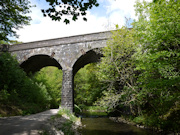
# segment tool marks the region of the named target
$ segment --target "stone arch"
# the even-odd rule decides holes
[[[88,51],[81,55],[76,61],[73,66],[73,74],[75,75],[78,71],[80,69],[86,65],[90,63],[92,63],[99,62],[101,57],[103,56],[101,50],[101,48],[95,48],[93,49]]]
[[[98,62],[103,55],[102,56],[101,50],[100,48],[96,48],[94,49],[88,50],[86,53],[84,50],[77,60],[75,57],[75,62],[72,63],[73,66],[68,69],[63,69],[63,79],[62,88],[61,107],[69,109],[72,113],[74,109],[74,77],[76,73],[77,73],[79,69],[90,63]]]
[[[60,69],[62,69],[61,65],[60,65],[56,59],[48,55],[38,54],[40,55],[35,55],[30,57],[26,60],[21,63],[20,65],[21,69],[22,67],[26,73],[30,73],[31,72],[32,74],[38,71],[42,68],[48,66],[54,66]]]

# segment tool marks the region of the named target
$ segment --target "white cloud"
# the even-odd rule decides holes
[[[135,16],[134,8],[133,6],[135,2],[135,0],[100,0],[101,2],[106,1],[106,6],[107,10],[105,11],[107,16],[99,17],[95,15],[93,15],[89,10],[87,16],[88,22],[83,21],[81,17],[75,22],[71,21],[71,23],[67,25],[62,21],[60,22],[51,21],[51,19],[47,17],[43,17],[41,10],[42,8],[46,8],[47,7],[47,3],[41,3],[37,0],[31,0],[32,4],[36,4],[37,6],[38,7],[32,9],[32,13],[30,14],[32,18],[31,25],[27,26],[24,27],[24,28],[17,31],[17,34],[20,35],[18,41],[27,42],[56,38],[75,35],[82,34],[90,33],[108,30],[113,29],[116,24],[120,26],[124,25],[125,20],[124,17],[129,17],[134,18]],[[107,3],[108,1],[108,5],[107,7]]]
[[[129,17],[133,19],[135,18],[135,13],[134,8],[135,0],[108,0],[110,4],[107,8],[107,12],[110,14],[116,12],[120,13],[119,16],[124,17],[128,17],[129,19]]]
[[[41,40],[47,39],[56,38],[62,37],[75,35],[89,33],[97,32],[105,30],[104,25],[107,20],[105,17],[97,18],[89,13],[87,15],[88,21],[86,22],[79,18],[79,20],[75,22],[71,21],[71,23],[67,25],[65,23],[61,22],[57,22],[53,21],[52,22],[50,18],[41,17],[43,18],[36,18],[30,26],[26,26],[22,29],[18,31],[19,37],[19,41],[27,42]],[[40,21],[40,23],[35,23],[36,21]]]
[[[135,15],[135,8],[134,6],[136,2],[136,0],[108,0],[109,4],[106,8],[107,8],[107,14],[111,15],[109,16],[115,16],[113,17],[114,19],[116,15],[116,18],[120,18],[118,22],[117,20],[118,24],[122,24],[120,26],[125,23],[125,17],[133,19],[137,19],[137,17]],[[145,0],[146,1],[150,2],[153,0]],[[141,2],[144,0],[142,0],[138,0]]]
[[[27,26],[25,26],[21,29],[17,31],[18,36],[19,34],[19,39],[17,40],[24,42],[29,42],[33,41],[49,39],[62,37],[76,35],[90,33],[102,31],[106,30],[105,27],[108,21],[106,17],[97,17],[93,15],[88,11],[86,16],[88,20],[87,22],[83,21],[82,17],[81,19],[80,17],[76,22],[72,21],[67,26],[63,21],[57,22],[59,21],[53,21],[49,18],[47,17],[43,17],[42,13],[41,12],[41,8],[44,8],[38,5],[38,3],[35,3],[37,6],[37,7],[32,9],[32,13],[30,15],[32,18],[31,25]],[[35,0],[33,0],[32,3],[33,4],[34,4]]]

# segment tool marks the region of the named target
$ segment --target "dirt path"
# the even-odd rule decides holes
[[[27,116],[8,117],[0,118],[0,135],[38,135],[38,131],[42,129],[43,125],[46,119],[53,115],[57,114],[58,110],[59,109],[52,109],[50,110],[36,114]]]

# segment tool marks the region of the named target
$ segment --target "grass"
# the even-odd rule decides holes
[[[63,124],[62,129],[61,129],[65,135],[75,135],[75,133],[72,129],[73,122],[68,120],[64,123]]]
[[[94,112],[105,112],[105,108],[98,106],[89,106],[85,108],[87,110],[85,111]]]
[[[74,123],[81,120],[79,119],[81,118],[76,117],[73,112],[72,114],[70,111],[70,110],[63,108],[61,108],[58,113],[57,115],[60,117],[63,116],[67,117],[68,119]]]
[[[137,116],[139,117],[135,117],[133,120],[133,122],[137,123],[138,124],[146,124],[144,122],[145,120],[143,116]]]
[[[87,106],[83,108],[82,114],[86,116],[86,117],[91,116],[107,116],[107,112],[106,114],[105,108],[97,106]]]
[[[66,135],[75,135],[75,132],[76,128],[74,128],[78,121],[79,122],[80,122],[80,118],[76,117],[73,113],[70,112],[70,110],[62,108],[58,111],[58,114],[54,116],[51,116],[51,120],[55,120],[57,118],[61,118],[61,117],[65,118],[65,120],[62,124],[61,122],[62,127],[61,125],[58,130],[60,130]]]

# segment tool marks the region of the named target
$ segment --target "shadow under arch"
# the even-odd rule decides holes
[[[32,56],[22,63],[21,62],[20,66],[28,75],[31,72],[33,74],[38,71],[42,68],[48,66],[54,66],[60,69],[62,69],[61,65],[57,62],[57,60],[47,55],[36,55]]]
[[[87,52],[83,55],[80,56],[73,66],[73,73],[74,77],[75,75],[78,71],[78,70],[82,68],[86,65],[90,63],[100,62],[101,57],[103,57],[102,53],[101,52],[101,48],[97,48],[93,49]]]

